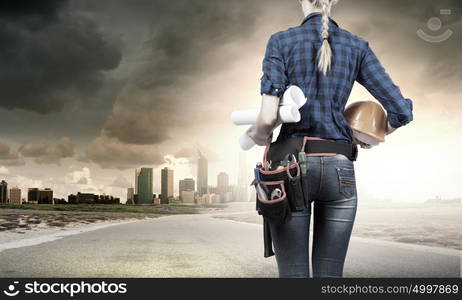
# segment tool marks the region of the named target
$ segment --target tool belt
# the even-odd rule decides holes
[[[264,153],[263,162],[258,164],[255,170],[255,177],[254,184],[256,188],[256,209],[258,213],[263,216],[264,240],[264,257],[269,257],[274,255],[269,223],[284,225],[291,219],[292,212],[301,211],[310,205],[308,185],[308,156],[333,156],[339,154],[344,155],[352,161],[356,161],[358,153],[357,145],[353,144],[349,144],[309,137],[292,137],[269,144],[266,148]]]

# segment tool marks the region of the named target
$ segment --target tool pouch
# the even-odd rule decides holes
[[[257,209],[260,214],[267,218],[270,222],[274,222],[280,224],[285,224],[289,219],[290,221],[291,212],[304,210],[305,204],[303,190],[302,186],[300,168],[297,162],[290,164],[286,167],[273,171],[266,171],[260,168],[260,184],[265,185],[269,194],[267,198],[271,199],[271,194],[275,189],[279,189],[282,191],[282,195],[279,199],[269,200],[262,199],[257,195]]]
[[[285,188],[284,181],[261,181],[260,184],[265,185],[270,194],[276,189],[280,189],[282,192],[282,196],[276,199],[268,200],[260,198],[257,193],[257,205],[259,214],[263,215],[269,222],[277,224],[284,224],[291,219],[291,214],[289,202]]]

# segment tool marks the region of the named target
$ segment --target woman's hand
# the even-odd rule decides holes
[[[362,149],[370,149],[374,147],[374,146],[361,142],[358,143]]]
[[[257,127],[256,125],[252,125],[246,132],[247,135],[254,141],[256,145],[261,146],[265,146],[272,143],[273,134],[272,132],[268,135],[270,136],[264,135],[260,134],[262,133],[257,132]]]
[[[390,124],[391,123],[387,122],[387,126],[386,133],[388,135],[394,132],[394,130],[395,132],[397,128],[393,128]]]
[[[373,146],[363,142],[359,140],[354,136],[353,139],[353,143],[358,145],[363,149],[371,149]]]

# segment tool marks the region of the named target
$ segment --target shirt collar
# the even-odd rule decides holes
[[[318,12],[313,12],[315,13],[312,13],[305,17],[301,25],[302,25],[309,21],[310,20],[316,19],[322,15],[322,14]],[[337,23],[337,22],[330,18],[328,19],[333,22],[337,27],[339,27]]]

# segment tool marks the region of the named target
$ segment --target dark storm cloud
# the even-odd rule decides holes
[[[1,140],[0,141],[0,166],[21,166],[25,164],[24,158],[22,157],[18,151],[16,151],[12,150],[9,144]]]
[[[135,144],[159,144],[171,138],[172,129],[190,125],[194,106],[204,101],[181,93],[201,78],[191,78],[205,69],[210,53],[224,44],[245,38],[255,30],[255,19],[262,8],[262,1],[246,1],[184,0],[172,1],[162,0],[160,1],[138,1],[134,4],[125,2],[128,10],[134,9],[152,22],[148,25],[152,31],[145,40],[138,67],[130,78],[130,82],[119,96],[113,113],[105,125],[103,132],[107,136],[117,138],[124,143]],[[239,54],[235,57],[222,57],[214,63],[214,71],[220,71]]]
[[[165,163],[163,155],[153,146],[133,145],[125,144],[114,138],[109,138],[102,136],[104,137],[99,137],[92,142],[86,152],[78,159],[83,162],[92,162],[105,169],[110,169],[115,168],[121,170],[128,169],[145,165],[161,165]]]
[[[124,169],[147,164],[159,165],[165,163],[165,156],[153,149],[151,145],[161,144],[170,139],[177,131],[190,126],[192,122],[207,122],[197,113],[208,99],[202,99],[187,93],[190,88],[200,82],[201,78],[197,76],[212,67],[212,73],[219,72],[240,56],[236,53],[227,57],[216,52],[221,47],[229,43],[246,39],[256,30],[255,21],[264,8],[263,1],[218,1],[208,0],[148,1],[140,1],[84,2],[79,4],[80,9],[91,10],[97,17],[109,13],[117,22],[117,28],[126,28],[137,33],[137,41],[130,32],[124,35],[125,41],[130,41],[132,45],[142,44],[140,48],[132,54],[129,74],[126,84],[118,95],[113,111],[102,130],[100,135],[87,149],[84,158],[98,164],[102,167]]]
[[[0,107],[8,109],[20,109],[37,112],[44,114],[62,110],[64,106],[77,102],[84,102],[91,98],[92,94],[99,90],[104,82],[105,72],[117,68],[121,59],[121,53],[117,46],[103,37],[94,21],[80,13],[67,10],[67,1],[3,1],[0,5],[0,70]]]
[[[37,1],[15,0],[2,0],[0,3],[0,16],[16,17],[20,17],[24,15],[33,16],[43,17],[48,18],[57,16],[59,9],[66,5],[68,1],[58,0],[43,0]]]
[[[54,143],[48,139],[38,143],[32,144],[24,144],[20,146],[18,150],[24,157],[29,158],[33,158],[36,163],[41,164],[54,164],[61,165],[61,159],[68,158],[74,156],[74,144],[70,138],[65,137]]]

